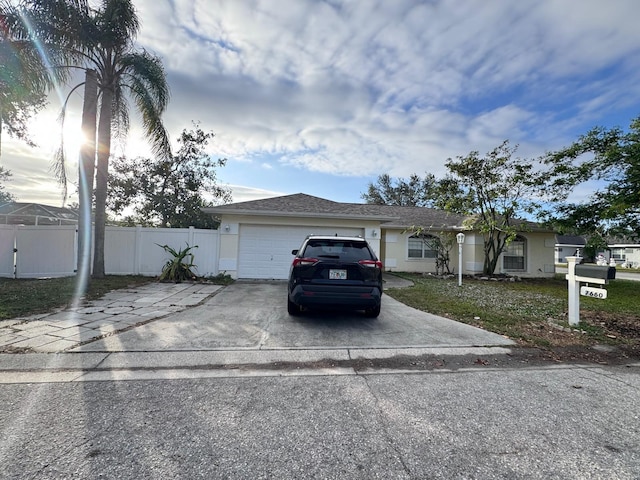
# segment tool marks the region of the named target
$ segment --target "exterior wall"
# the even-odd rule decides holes
[[[495,272],[526,277],[552,277],[555,273],[554,257],[555,237],[554,233],[524,233],[520,235],[526,239],[526,251],[525,270],[509,271],[503,269],[503,261],[502,254]],[[409,233],[405,233],[400,229],[389,229],[383,231],[384,247],[384,255],[382,259],[386,271],[435,273],[436,269],[435,259],[408,259],[408,243]],[[462,252],[462,274],[471,275],[482,273],[484,265],[484,242],[482,234],[466,231]],[[450,271],[458,273],[458,245],[454,244],[450,251]]]
[[[383,263],[385,271],[435,273],[436,269],[436,264],[435,259],[418,259],[408,258],[408,240],[411,234],[405,233],[400,229],[383,230],[384,255],[381,259]]]
[[[383,258],[384,267],[386,271],[436,273],[436,262],[434,258],[422,259],[408,258],[408,241],[411,234],[405,233],[400,229],[390,229],[383,232],[385,254]],[[483,266],[483,258],[482,237],[472,232],[465,232],[465,238],[462,252],[462,274],[469,275],[482,272]],[[452,273],[457,273],[459,264],[458,244],[454,243],[450,251],[450,257],[449,268]],[[431,235],[438,236],[434,231]]]
[[[629,244],[627,245],[610,245],[610,251],[617,264],[625,266],[629,268],[640,268],[640,245],[636,244]]]
[[[224,272],[234,278],[238,278],[238,268],[241,225],[262,225],[270,227],[284,226],[291,227],[309,227],[309,234],[314,234],[312,227],[343,228],[360,228],[365,232],[365,237],[378,256],[380,256],[381,248],[380,238],[381,232],[378,221],[361,221],[357,223],[351,220],[318,217],[262,216],[238,215],[222,215],[220,226],[220,246],[218,267],[220,272]]]
[[[553,277],[555,274],[555,235],[552,233],[545,233],[525,232],[519,235],[526,239],[526,265],[524,271],[517,270],[511,271],[504,269],[501,257],[497,271],[522,277],[529,277],[533,278],[540,277]]]
[[[484,240],[482,234],[471,232],[465,232],[465,241],[463,247],[463,269],[462,273],[466,275],[475,275],[483,272],[484,266]]]
[[[555,255],[554,259],[555,263],[567,263],[566,256],[574,256],[577,250],[580,250],[580,252],[583,252],[585,245],[576,245],[556,244],[555,249]]]

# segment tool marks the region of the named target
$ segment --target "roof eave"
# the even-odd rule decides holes
[[[221,209],[214,207],[206,207],[201,209],[206,214],[221,215],[256,216],[294,217],[317,218],[348,219],[346,220],[365,220],[385,222],[395,220],[396,217],[376,215],[368,215],[354,214],[336,213],[316,212],[274,211],[243,209],[234,210],[230,209]]]
[[[463,230],[469,230],[461,225],[442,225],[438,226],[436,225],[432,225],[428,227],[420,227],[426,230],[432,231],[449,230],[454,230],[458,231]],[[407,224],[399,224],[389,223],[387,224],[382,224],[382,228],[389,229],[401,229],[406,230],[417,226],[414,224],[409,225]]]

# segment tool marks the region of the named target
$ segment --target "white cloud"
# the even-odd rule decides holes
[[[521,145],[520,154],[533,156],[567,143],[594,125],[607,123],[611,114],[640,106],[640,41],[635,24],[640,8],[635,0],[573,2],[568,0],[419,1],[411,0],[357,2],[334,0],[196,0],[188,3],[171,0],[135,0],[142,25],[139,43],[163,58],[173,96],[165,120],[173,139],[194,120],[217,134],[210,147],[213,155],[258,168],[293,168],[338,175],[373,176],[386,172],[398,177],[427,171],[441,175],[445,159],[477,150],[484,153],[506,139]],[[134,125],[128,143],[128,153],[142,154],[148,150]]]
[[[280,192],[255,188],[239,185],[231,185],[229,184],[225,186],[231,190],[233,202],[235,203],[262,199],[274,197],[283,195],[283,192]]]

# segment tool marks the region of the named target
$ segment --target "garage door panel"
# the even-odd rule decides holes
[[[291,251],[300,247],[305,237],[310,234],[347,235],[362,235],[364,230],[356,228],[298,227],[254,225],[240,225],[238,278],[253,279],[288,279],[289,268],[293,258]]]

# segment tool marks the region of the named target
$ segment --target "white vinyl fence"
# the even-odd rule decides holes
[[[128,227],[106,227],[105,236],[105,274],[122,275],[136,274],[148,276],[155,276],[159,275],[165,262],[173,257],[159,245],[168,245],[176,251],[193,245],[194,262],[197,267],[196,273],[200,276],[212,276],[218,274],[219,235],[217,230],[183,229]],[[75,274],[77,266],[77,250],[78,246],[76,226],[26,226],[0,225],[0,277],[34,278],[70,276]]]

